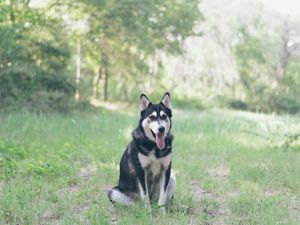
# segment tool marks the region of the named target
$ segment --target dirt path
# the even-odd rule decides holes
[[[219,193],[212,191],[207,191],[203,189],[201,181],[197,180],[194,180],[190,183],[193,195],[196,204],[195,208],[193,212],[193,217],[191,221],[191,225],[196,224],[200,223],[195,221],[197,217],[198,221],[201,217],[203,224],[227,224],[231,217],[231,211],[228,207],[225,201],[225,196]],[[208,175],[217,182],[221,185],[226,182],[230,173],[229,169],[225,167],[220,167],[216,168],[212,168],[208,169]]]

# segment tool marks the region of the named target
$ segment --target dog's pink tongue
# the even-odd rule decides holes
[[[165,146],[165,142],[163,136],[164,135],[159,135],[159,133],[156,137],[156,143],[157,147],[161,150],[163,150]]]

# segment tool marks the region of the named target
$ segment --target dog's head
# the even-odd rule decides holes
[[[165,147],[165,137],[169,134],[171,127],[171,119],[172,115],[170,94],[167,91],[164,95],[160,103],[158,104],[152,104],[149,100],[145,94],[141,94],[140,98],[140,102],[141,118],[140,123],[144,131],[146,137],[157,145],[158,149],[163,150]]]

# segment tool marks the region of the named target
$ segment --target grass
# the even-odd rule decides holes
[[[222,110],[175,110],[173,119],[174,149],[173,167],[177,175],[177,185],[176,196],[166,215],[160,214],[157,209],[153,209],[153,215],[148,215],[142,204],[131,208],[114,208],[108,200],[103,190],[117,184],[118,176],[118,164],[121,156],[130,139],[131,132],[137,124],[139,112],[133,110],[128,113],[120,111],[97,110],[93,112],[78,112],[67,115],[56,114],[40,115],[29,113],[0,114],[0,224],[163,224],[300,224],[300,218],[300,152],[299,143],[294,143],[293,147],[287,150],[278,145],[287,131],[298,130],[300,121],[297,117],[268,115]]]

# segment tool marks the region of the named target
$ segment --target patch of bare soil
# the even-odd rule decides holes
[[[204,212],[211,218],[215,217],[219,212],[219,209],[217,208],[210,207],[209,205],[205,203],[205,200],[216,200],[220,197],[217,196],[213,193],[207,191],[201,188],[201,183],[198,181],[192,181],[191,183],[194,200],[199,203],[204,204],[203,209]],[[193,213],[194,214],[199,215],[200,212],[199,211],[200,205],[197,206]]]
[[[57,192],[58,197],[62,197],[63,195],[68,194],[74,195],[80,191],[82,187],[82,185],[90,179],[91,179],[94,174],[95,174],[97,168],[94,164],[90,164],[85,167],[80,168],[79,174],[80,178],[80,180],[79,184],[73,185],[68,186],[60,189]],[[53,224],[57,225],[62,224],[62,218],[61,218],[51,209],[47,209],[42,215],[40,224]],[[84,215],[87,210],[88,210],[89,206],[86,204],[76,204],[78,205],[74,205],[72,210],[74,217],[78,218],[81,225],[82,224],[90,224],[88,220]]]
[[[114,225],[118,224],[118,215],[116,210],[114,210],[110,212],[111,214],[111,224]]]
[[[117,211],[113,206],[112,208],[107,210],[111,216],[111,224],[114,225],[118,223],[118,216]],[[102,188],[101,188],[103,192],[108,193],[109,189],[113,188],[112,187],[108,185],[102,185]]]
[[[82,167],[80,168],[80,172],[79,174],[82,179],[86,179],[87,180],[91,178],[96,172],[97,170],[97,168],[96,164],[92,163],[93,164],[89,164],[84,167]]]
[[[290,188],[284,187],[286,188],[278,189],[269,189],[264,192],[264,196],[267,197],[279,196],[280,195],[288,196],[290,200],[289,201],[289,205],[288,209],[290,214],[291,216],[292,214],[293,218],[297,218],[298,222],[300,222],[300,216],[299,212],[300,208],[300,201],[299,197],[294,194]]]
[[[47,209],[43,214],[41,217],[39,225],[40,223],[40,225],[49,224],[58,225],[62,224],[62,221],[58,214],[57,214],[51,209]]]
[[[108,211],[111,216],[111,224],[114,225],[118,223],[118,216],[117,212],[115,208],[110,209],[112,210],[109,209]],[[101,188],[103,192],[108,193],[109,189],[113,188],[110,186],[112,185],[102,185],[102,187]]]
[[[208,175],[212,177],[223,178],[225,178],[229,176],[230,175],[230,171],[229,168],[223,167],[219,167],[215,168],[212,168],[208,169]]]
[[[92,178],[96,172],[97,171],[97,167],[96,164],[90,164],[86,166],[81,168],[80,169],[80,177],[84,180],[88,180]],[[73,208],[77,209],[77,214],[81,216],[81,217],[83,224],[89,224],[84,222],[85,221],[83,216],[82,215],[87,208],[88,210],[88,206],[80,207],[76,206]],[[117,224],[118,220],[118,216],[116,210],[113,208],[114,209],[108,211],[111,215],[111,224]],[[113,188],[109,185],[102,185],[101,190],[106,193],[107,193],[110,188]],[[100,164],[101,168],[102,167],[112,166],[113,165]]]
[[[300,207],[300,202],[299,198],[296,198],[298,197],[294,195],[290,197],[292,198],[291,199],[289,209],[290,214],[295,218],[297,218],[298,222],[300,222],[300,217],[299,213]]]
[[[61,189],[57,191],[58,196],[62,196],[67,193],[69,194],[73,194],[77,193],[80,189],[80,186],[76,185],[71,185],[73,186],[68,186]]]
[[[207,224],[225,224],[229,222],[231,217],[231,213],[230,209],[226,205],[225,200],[225,196],[221,195],[217,193],[211,192],[204,190],[201,186],[201,181],[192,181],[191,184],[194,199],[198,203],[193,213],[194,216],[197,217],[203,212],[205,213],[207,218],[204,223]],[[225,182],[230,173],[229,169],[224,167],[219,167],[217,168],[212,168],[208,170],[208,174],[212,177],[217,178],[220,183]],[[234,195],[237,193],[233,193]]]
[[[293,193],[290,188],[286,187],[284,188],[278,189],[274,189],[270,188],[265,191],[264,194],[267,197],[269,197],[281,195],[293,196]]]
[[[79,218],[80,224],[89,224],[89,220],[86,218],[85,218],[84,214],[87,209],[88,211],[89,206],[86,204],[78,204],[73,207],[73,212],[75,215],[75,216]]]

